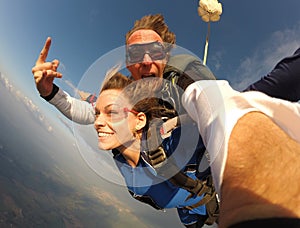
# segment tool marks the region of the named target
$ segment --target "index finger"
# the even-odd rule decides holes
[[[38,64],[41,64],[45,62],[48,54],[49,48],[50,50],[51,43],[51,39],[49,36],[46,40],[46,41],[42,50],[41,51],[39,56],[36,62],[36,66]]]

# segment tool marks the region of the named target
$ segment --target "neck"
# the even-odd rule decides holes
[[[138,140],[134,140],[136,141],[126,144],[128,145],[123,145],[118,148],[118,149],[122,155],[123,155],[129,165],[133,167],[136,167],[138,163],[140,156],[140,141]]]

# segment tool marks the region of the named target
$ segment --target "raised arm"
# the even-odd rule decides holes
[[[86,102],[72,97],[68,94],[63,91],[57,86],[53,83],[55,78],[62,78],[62,74],[56,71],[59,65],[59,60],[56,59],[51,62],[46,61],[51,44],[51,39],[52,38],[48,37],[42,50],[37,60],[35,66],[31,69],[34,76],[36,87],[42,98],[43,98],[47,101],[53,105],[69,119],[80,124],[93,124],[94,120],[94,111],[92,105]]]

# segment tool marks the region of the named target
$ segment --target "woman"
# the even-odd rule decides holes
[[[94,124],[98,137],[98,145],[100,149],[108,150],[112,150],[117,165],[126,182],[128,190],[134,198],[150,205],[157,209],[172,208],[177,208],[179,216],[183,224],[187,227],[202,227],[208,217],[205,205],[201,205],[191,209],[187,209],[188,206],[196,205],[204,196],[191,196],[190,192],[171,183],[169,179],[159,175],[153,167],[147,162],[147,158],[143,152],[145,149],[145,137],[150,121],[163,115],[165,111],[160,104],[161,99],[155,97],[155,91],[159,91],[162,81],[161,79],[145,79],[134,82],[119,73],[118,73],[105,81],[96,103],[95,110],[96,118]],[[185,154],[179,153],[173,159],[179,167],[184,163],[186,167],[182,168],[189,176],[195,179],[198,173],[194,170],[187,170],[192,166],[197,166],[205,150],[200,137],[194,142],[191,141],[196,137],[190,137],[190,134],[199,135],[196,125],[191,125],[186,128],[187,133],[184,128],[180,127],[173,130],[171,136],[162,142],[162,146],[166,149],[166,153],[170,156],[174,154],[175,150],[184,151]],[[181,161],[188,154],[192,155],[187,163]],[[178,141],[179,137],[181,142]]]

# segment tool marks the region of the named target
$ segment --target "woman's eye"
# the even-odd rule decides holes
[[[118,114],[119,112],[115,110],[111,110],[106,113],[110,115]]]

